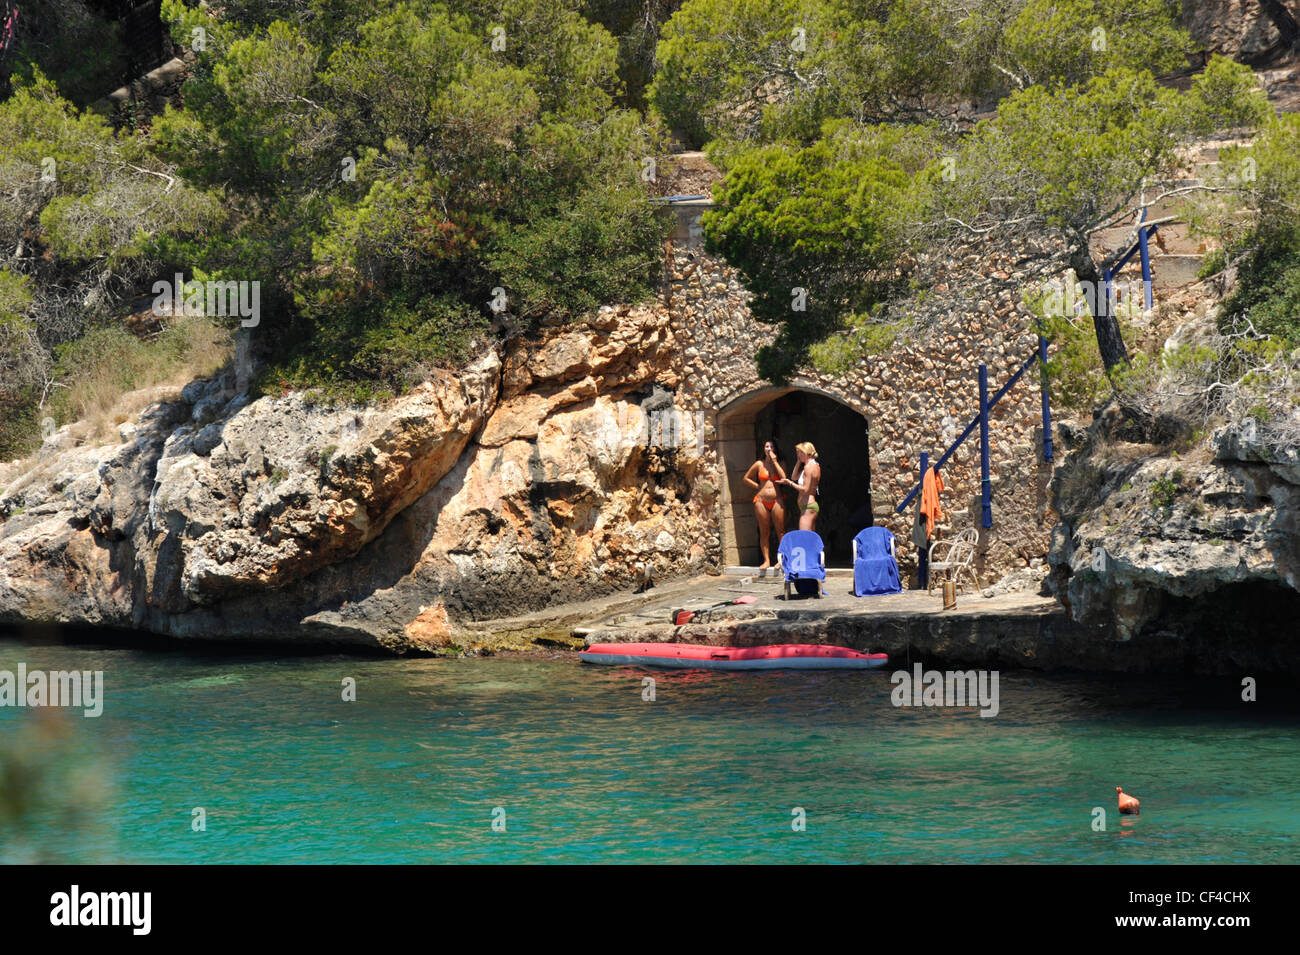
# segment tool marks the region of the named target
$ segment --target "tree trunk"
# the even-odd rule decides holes
[[[1282,46],[1289,49],[1296,46],[1300,38],[1300,25],[1296,18],[1281,0],[1260,0],[1260,6],[1263,12],[1267,15],[1279,32]]]
[[[1071,260],[1071,264],[1084,289],[1090,293],[1085,296],[1091,308],[1101,359],[1108,375],[1118,366],[1128,363],[1128,357],[1118,320],[1111,312],[1108,290],[1103,289],[1102,276],[1093,259],[1087,243],[1076,244]]]

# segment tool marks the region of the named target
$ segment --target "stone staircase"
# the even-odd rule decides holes
[[[1197,194],[1197,187],[1224,179],[1225,171],[1221,168],[1220,155],[1225,148],[1248,142],[1244,137],[1199,141],[1188,150],[1185,175],[1145,183],[1141,199],[1147,202],[1145,221],[1161,223],[1150,243],[1153,296],[1157,305],[1165,297],[1197,281],[1197,274],[1212,247],[1207,238],[1193,235],[1185,218],[1187,200]],[[1110,261],[1130,247],[1136,239],[1136,217],[1130,223],[1094,233],[1091,250],[1098,262]],[[1141,280],[1139,259],[1135,255],[1117,277],[1116,283],[1131,283],[1136,290]]]

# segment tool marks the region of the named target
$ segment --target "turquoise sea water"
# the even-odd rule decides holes
[[[1300,709],[1266,704],[1271,684],[1260,681],[1261,704],[1240,703],[1237,680],[1198,682],[1054,676],[1002,671],[999,716],[982,720],[974,709],[895,708],[887,672],[700,673],[591,667],[568,655],[453,660],[243,656],[48,646],[0,639],[0,668],[104,670],[104,715],[41,720],[33,709],[0,707],[0,754],[8,753],[0,847],[3,860],[193,863],[608,862],[825,862],[1300,863]],[[1142,798],[1142,816],[1121,819],[1115,811],[1115,785]],[[357,680],[357,702],[341,700],[343,679]],[[1092,830],[1095,806],[1107,809],[1106,831]],[[642,700],[646,675],[656,679],[654,702]],[[806,831],[791,829],[796,806],[806,813]],[[192,831],[193,809],[206,814],[206,831]],[[41,794],[24,805],[15,798],[19,786]]]

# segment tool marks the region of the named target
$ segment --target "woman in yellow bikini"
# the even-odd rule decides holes
[[[816,519],[820,509],[816,497],[821,474],[815,446],[810,441],[795,445],[798,463],[792,480],[786,479],[781,482],[796,489],[798,493],[798,504],[800,512],[799,525],[800,530],[815,530]]]
[[[762,460],[754,462],[744,476],[745,482],[757,491],[753,501],[759,532],[760,547],[763,559],[760,569],[771,568],[769,540],[771,529],[775,529],[778,548],[784,531],[784,510],[776,484],[786,483],[786,475],[779,461],[779,451],[774,440],[770,440],[764,443]]]

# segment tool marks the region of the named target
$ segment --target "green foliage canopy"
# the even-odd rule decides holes
[[[986,102],[1035,85],[1053,88],[1077,85],[1116,68],[1163,73],[1183,65],[1190,40],[1177,24],[1177,6],[1164,0],[688,0],[664,27],[657,53],[659,67],[649,97],[672,127],[698,146],[719,139],[743,142],[808,141],[818,136],[822,121],[849,117],[860,124],[954,118],[958,101]]]
[[[117,135],[98,115],[77,111],[37,69],[29,81],[21,81],[0,105],[0,188],[7,200],[0,204],[0,458],[28,448],[39,406],[54,385],[53,350],[105,321],[165,262],[159,244],[183,239],[216,227],[225,217],[215,197],[185,183],[171,166],[151,155],[141,140]]]
[[[271,20],[245,12],[251,23],[221,24],[186,91],[186,109],[169,111],[158,125],[158,148],[195,180],[239,195],[242,214],[235,229],[185,250],[210,275],[261,280],[281,307],[269,330],[275,352],[271,380],[336,388],[359,382],[375,393],[402,388],[429,363],[456,362],[488,320],[493,288],[505,289],[509,318],[524,326],[548,315],[572,319],[602,302],[641,298],[653,288],[666,222],[657,216],[638,177],[641,157],[657,152],[659,134],[637,114],[619,107],[618,47],[606,30],[583,19],[574,0],[472,0],[453,8],[420,0],[387,5],[356,21],[329,0],[312,0],[319,19]],[[166,5],[182,34],[206,14],[173,0]],[[344,34],[323,38],[320,20],[344,24]]]
[[[808,147],[767,146],[741,154],[714,195],[716,205],[703,219],[708,248],[721,253],[740,271],[754,296],[751,305],[756,317],[780,326],[776,341],[759,352],[759,368],[765,376],[781,379],[797,365],[809,345],[851,322],[851,315],[866,313],[896,289],[901,277],[895,262],[905,247],[905,231],[918,206],[913,177],[933,155],[933,142],[924,129],[889,128],[861,129],[848,122],[827,129],[827,136]]]

